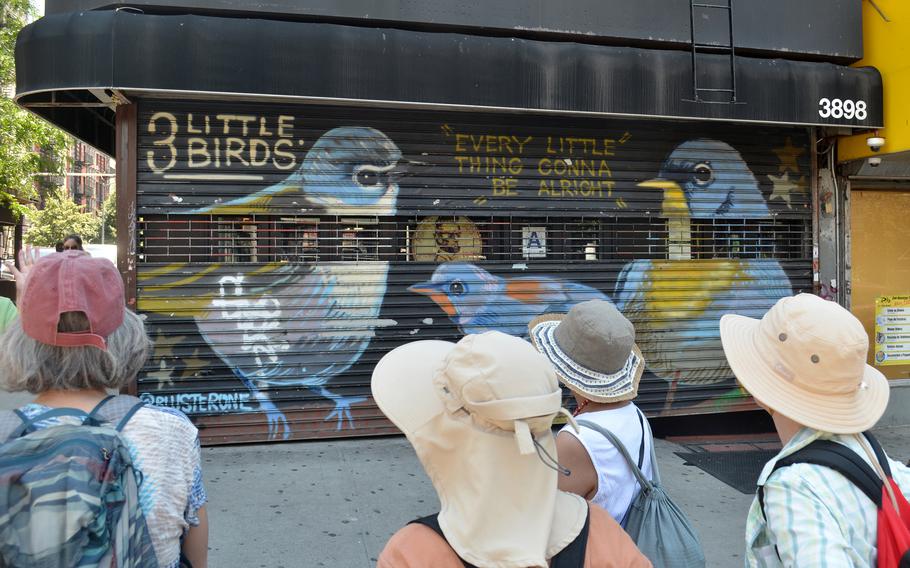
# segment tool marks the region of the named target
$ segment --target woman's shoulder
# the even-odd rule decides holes
[[[188,424],[192,425],[192,422],[185,413],[176,409],[168,407],[144,404],[139,412],[144,412],[150,415],[154,415],[163,420],[178,423]]]
[[[146,433],[158,432],[165,433],[177,442],[190,443],[195,443],[198,437],[198,430],[184,413],[171,408],[151,405],[144,405],[127,424],[126,428],[134,432],[139,431]]]

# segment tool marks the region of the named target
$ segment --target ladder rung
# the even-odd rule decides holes
[[[726,10],[731,10],[731,7],[728,5],[705,4],[703,3],[694,3],[690,6],[695,7],[710,8]]]
[[[688,100],[688,102],[693,102],[703,104],[722,104],[726,105],[737,104],[746,104],[735,100],[731,98],[731,100],[725,101],[716,101],[700,99],[692,100]]]
[[[701,51],[706,52],[710,51],[724,53],[728,53],[733,52],[735,46],[723,45],[699,44],[693,44],[692,49],[696,51]]]
[[[714,92],[724,92],[733,93],[734,91],[733,89],[725,88],[706,88],[696,87],[695,91]]]

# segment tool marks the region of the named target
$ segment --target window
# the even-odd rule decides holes
[[[276,228],[276,250],[277,260],[292,262],[319,262],[319,223],[318,219],[306,218],[281,218]]]
[[[255,263],[259,261],[259,234],[258,227],[252,219],[245,218],[240,220],[228,219],[219,219],[216,225],[217,249],[216,254],[222,263],[237,264]]]
[[[15,256],[15,225],[5,224],[0,224],[0,260],[13,259]]]
[[[374,218],[341,218],[336,226],[336,231],[331,243],[335,246],[331,256],[342,261],[371,261],[380,260],[381,253],[387,253],[388,243],[384,244],[379,234],[378,219]]]

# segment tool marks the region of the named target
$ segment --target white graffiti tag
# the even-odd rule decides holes
[[[243,275],[221,277],[219,281],[219,297],[212,302],[213,306],[222,310],[221,314],[224,319],[236,321],[236,330],[242,331],[242,351],[253,353],[256,366],[261,369],[267,365],[276,365],[280,363],[277,353],[289,350],[290,346],[288,342],[277,337],[278,333],[274,331],[280,328],[281,305],[278,299],[264,296],[254,301],[244,296]]]

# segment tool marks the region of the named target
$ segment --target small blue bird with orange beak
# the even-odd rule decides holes
[[[525,276],[510,278],[498,277],[482,268],[468,262],[448,262],[437,267],[430,280],[410,286],[409,291],[425,295],[431,298],[465,334],[476,334],[494,330],[522,337],[526,336],[528,323],[537,316],[548,313],[565,313],[575,304],[593,299],[610,301],[603,293],[589,286],[549,276]]]

